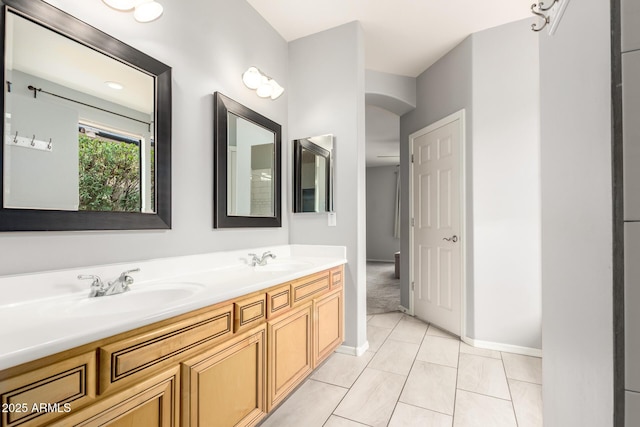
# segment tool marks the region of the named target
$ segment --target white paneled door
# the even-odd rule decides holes
[[[412,156],[412,267],[413,309],[417,317],[442,328],[456,335],[461,336],[461,295],[462,273],[461,214],[462,210],[461,165],[461,143],[464,115],[461,111],[415,133],[410,136],[410,145]]]

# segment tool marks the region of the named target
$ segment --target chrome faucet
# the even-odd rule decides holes
[[[133,284],[134,279],[128,274],[141,271],[138,268],[122,272],[119,277],[105,285],[98,275],[78,275],[78,279],[83,280],[92,280],[89,297],[90,298],[108,296],[126,292],[130,290],[129,285]]]
[[[270,251],[266,252],[265,251],[259,259],[256,254],[252,253],[247,254],[251,257],[251,264],[249,264],[253,267],[258,266],[263,266],[267,264],[267,258],[270,258],[275,259],[276,255],[271,253]]]

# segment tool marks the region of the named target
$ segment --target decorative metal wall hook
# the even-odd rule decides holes
[[[531,25],[531,29],[536,32],[542,31],[549,23],[550,25],[552,18],[555,22],[551,25],[550,34],[554,32],[555,27],[557,27],[557,22],[569,0],[550,0],[550,5],[546,6],[546,3],[542,1],[531,6],[531,12],[535,15],[543,20],[543,22],[540,26],[535,23]],[[560,11],[553,9],[558,3]]]
[[[560,0],[553,0],[549,6],[547,7],[543,6],[546,4],[544,2],[540,2],[538,6],[538,10],[542,12],[548,11]],[[548,20],[548,17],[547,18]]]
[[[52,139],[51,137],[47,145],[47,147],[50,151],[52,148]]]
[[[15,143],[18,143],[18,132],[17,130],[13,139],[14,144]]]
[[[534,3],[531,7],[531,12],[535,15],[543,19],[543,23],[542,25],[538,27],[537,23],[532,23],[531,28],[534,32],[538,32],[543,30],[546,26],[550,22],[549,17],[542,13],[541,10],[548,10],[546,9],[541,9],[539,5]],[[538,7],[538,10],[536,10],[536,7]],[[539,4],[542,5],[542,3]]]
[[[31,141],[31,146],[35,146],[35,134],[34,134]]]

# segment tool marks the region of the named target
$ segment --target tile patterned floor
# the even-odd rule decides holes
[[[263,423],[263,427],[503,427],[542,427],[541,359],[537,358],[471,347],[445,332],[406,315],[397,312],[368,316],[368,336],[370,348],[361,358],[335,353]]]

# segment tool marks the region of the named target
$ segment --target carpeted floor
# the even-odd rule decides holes
[[[400,291],[399,286],[400,280],[394,278],[394,264],[382,262],[367,262],[367,314],[370,315],[397,311],[400,304]]]

